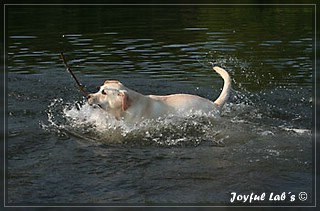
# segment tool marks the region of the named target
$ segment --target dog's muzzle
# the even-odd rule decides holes
[[[89,100],[92,96],[92,94],[88,94],[87,96],[86,94],[86,99]]]
[[[86,97],[87,100],[89,105],[91,106],[95,104],[93,102],[92,94],[88,94]]]
[[[92,97],[93,95],[92,94],[88,94],[86,97],[89,105],[93,107],[94,108],[98,108],[103,109],[101,105],[93,102],[93,98]]]

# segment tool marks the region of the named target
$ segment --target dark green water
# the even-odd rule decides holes
[[[249,6],[54,6],[35,6],[6,6],[6,62],[8,102],[7,171],[6,202],[11,205],[53,205],[57,203],[88,204],[132,203],[153,205],[159,203],[168,205],[172,203],[204,205],[230,205],[231,191],[240,194],[290,192],[297,195],[304,191],[309,195],[306,201],[296,200],[293,204],[311,205],[314,201],[312,172],[313,166],[312,114],[314,11],[312,6],[271,6],[267,7]],[[107,79],[118,79],[129,87],[144,94],[191,93],[214,100],[220,93],[222,81],[211,69],[213,64],[222,66],[231,74],[233,90],[220,119],[200,118],[191,117],[177,120],[165,119],[160,122],[149,122],[134,127],[123,124],[114,127],[114,122],[99,122],[91,113],[64,67],[58,55],[64,51],[70,64],[79,78],[92,92]],[[78,102],[84,105],[79,111],[74,105]],[[289,203],[288,199],[283,202],[271,202],[275,204]],[[222,141],[222,147],[217,146],[218,140]],[[267,200],[262,203],[266,205],[272,203]]]

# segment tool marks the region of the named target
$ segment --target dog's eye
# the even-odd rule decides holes
[[[102,90],[101,92],[103,95],[107,95],[108,94],[104,91],[106,90]]]

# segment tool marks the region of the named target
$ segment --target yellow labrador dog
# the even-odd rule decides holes
[[[224,85],[220,96],[213,102],[207,99],[195,95],[185,94],[175,94],[163,96],[151,95],[143,95],[124,86],[121,82],[112,80],[106,80],[97,93],[90,94],[87,96],[89,105],[96,105],[113,116],[118,120],[122,120],[130,123],[140,122],[145,119],[155,119],[166,115],[175,114],[181,114],[192,111],[199,111],[207,113],[220,110],[228,98],[231,87],[231,80],[229,74],[223,69],[219,67],[212,68],[224,79]]]

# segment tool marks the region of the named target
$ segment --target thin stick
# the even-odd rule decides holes
[[[61,59],[62,59],[65,66],[67,70],[71,75],[75,81],[78,86],[78,87],[84,96],[86,97],[88,96],[88,92],[85,90],[85,86],[82,85],[76,77],[70,67],[67,63],[65,58],[63,54],[63,52],[60,53]]]

